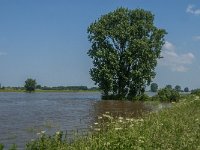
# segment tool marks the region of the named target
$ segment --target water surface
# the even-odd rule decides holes
[[[101,94],[98,92],[91,92],[93,93],[85,92],[74,92],[69,93],[0,93],[0,142],[5,144],[6,148],[15,142],[19,148],[23,149],[26,143],[32,139],[36,138],[38,133],[45,130],[48,134],[52,134],[56,131],[60,130],[69,132],[72,131],[87,131],[89,127],[95,120],[99,116],[108,111],[115,115],[125,115],[130,114],[136,117],[140,115],[145,111],[149,111],[149,108],[142,103],[135,103],[128,101],[100,101]]]

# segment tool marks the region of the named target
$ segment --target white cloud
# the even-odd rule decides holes
[[[8,54],[4,52],[0,52],[0,56],[3,56]]]
[[[195,6],[193,5],[188,5],[187,9],[186,10],[187,13],[190,13],[196,15],[200,15],[200,9],[195,8]]]
[[[173,71],[182,72],[187,72],[189,70],[188,65],[192,64],[193,61],[195,57],[191,52],[183,54],[178,54],[176,51],[176,50],[175,46],[171,43],[167,41],[164,45],[163,48],[163,50],[161,54],[164,58],[159,61],[161,65],[165,66],[169,68]]]
[[[195,41],[200,41],[200,35],[196,36],[193,37]]]

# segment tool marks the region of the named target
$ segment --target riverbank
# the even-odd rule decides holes
[[[124,118],[120,117],[115,119],[108,113],[102,115],[104,116],[99,116],[99,122],[96,122],[93,126],[93,133],[84,138],[77,140],[72,143],[67,143],[62,137],[62,133],[57,133],[53,136],[49,137],[41,133],[41,137],[35,141],[30,142],[27,146],[27,150],[39,149],[44,150],[62,149],[79,150],[86,149],[90,150],[97,149],[150,149],[200,149],[200,100],[199,96],[191,95],[183,96],[183,97],[179,103],[173,103],[173,107],[158,112],[154,112],[147,115],[142,118],[137,119],[129,118]],[[108,121],[102,123],[102,119],[106,119]]]

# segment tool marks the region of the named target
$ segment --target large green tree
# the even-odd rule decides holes
[[[24,87],[27,92],[31,92],[35,91],[36,87],[36,83],[37,85],[36,80],[29,78],[25,81],[25,83]]]
[[[91,77],[100,88],[103,92],[104,98],[109,97],[109,93],[110,94],[119,99],[125,99],[128,97],[133,97],[144,92],[146,85],[149,85],[152,80],[155,76],[155,72],[154,70],[157,64],[157,60],[160,56],[161,50],[164,43],[164,35],[166,34],[166,30],[157,28],[154,24],[154,15],[150,11],[146,11],[142,9],[131,10],[123,8],[119,8],[114,11],[102,16],[88,27],[89,41],[92,43],[91,48],[88,52],[88,55],[93,59],[93,63],[94,67],[90,71]]]

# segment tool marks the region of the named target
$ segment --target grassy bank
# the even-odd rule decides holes
[[[67,143],[60,132],[50,137],[43,134],[40,138],[34,141],[30,142],[27,146],[27,150],[61,150],[81,150],[85,149],[90,150],[116,150],[123,149],[121,150],[138,149],[145,149],[149,150],[160,149],[182,149],[193,150],[200,149],[200,99],[198,96],[190,95],[182,98],[181,102],[173,104],[173,108],[165,109],[157,113],[155,112],[147,115],[143,118],[138,119],[126,118],[121,118],[113,119],[108,113],[103,115],[104,116],[99,116],[99,122],[95,123],[93,127],[94,133],[89,135],[85,138],[79,139],[72,143]],[[101,120],[108,120],[105,122]]]

